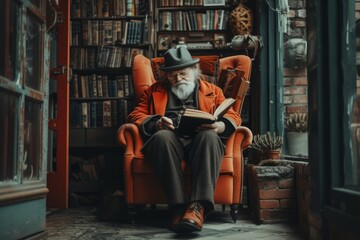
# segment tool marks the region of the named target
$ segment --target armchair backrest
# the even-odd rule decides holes
[[[195,58],[200,58],[200,68],[203,74],[211,77],[208,79],[218,85],[220,82],[224,82],[224,79],[219,78],[226,78],[225,81],[229,81],[222,87],[226,97],[232,97],[236,99],[241,99],[233,106],[234,110],[240,112],[244,96],[238,97],[238,91],[232,91],[227,95],[228,89],[223,88],[231,88],[234,86],[239,87],[243,78],[244,80],[249,81],[251,73],[251,61],[249,57],[245,55],[236,55],[219,59],[219,56],[192,56]],[[141,96],[146,89],[153,83],[163,77],[161,71],[159,71],[159,67],[164,61],[162,57],[153,58],[151,60],[141,54],[135,56],[132,68],[134,93],[138,103]],[[228,77],[228,74],[236,70],[241,73],[241,77],[237,76],[233,78]]]
[[[139,54],[134,57],[132,69],[133,83],[134,93],[136,98],[136,102],[138,103],[141,97],[141,96],[146,89],[156,81],[156,80],[152,71],[150,59],[141,54]]]

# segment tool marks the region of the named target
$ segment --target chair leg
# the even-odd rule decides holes
[[[230,209],[230,214],[234,223],[236,223],[237,219],[237,217],[239,205],[235,204],[231,204],[230,207],[231,211]]]
[[[130,221],[133,225],[135,223],[136,211],[135,205],[131,204],[128,204],[128,213],[130,220]]]
[[[223,204],[222,207],[222,212],[224,212],[226,208],[226,205]]]

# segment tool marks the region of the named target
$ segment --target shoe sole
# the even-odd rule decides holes
[[[203,228],[199,227],[196,225],[190,222],[184,221],[179,224],[182,228],[183,230],[184,228],[186,232],[201,231],[202,229]]]

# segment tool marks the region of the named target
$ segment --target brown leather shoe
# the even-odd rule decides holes
[[[181,222],[184,228],[186,228],[188,232],[195,231],[201,231],[202,229],[203,224],[204,220],[204,208],[201,204],[200,202],[193,202],[188,205],[188,206],[183,217]]]
[[[169,227],[169,229],[175,232],[182,232],[183,230],[182,224],[181,223],[183,214],[179,214],[181,213],[177,214],[173,214],[171,218],[171,223]]]

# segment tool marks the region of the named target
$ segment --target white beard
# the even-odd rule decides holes
[[[181,100],[185,100],[194,92],[195,86],[195,81],[189,81],[183,80],[179,82],[178,82],[174,85],[171,87],[171,91]]]

